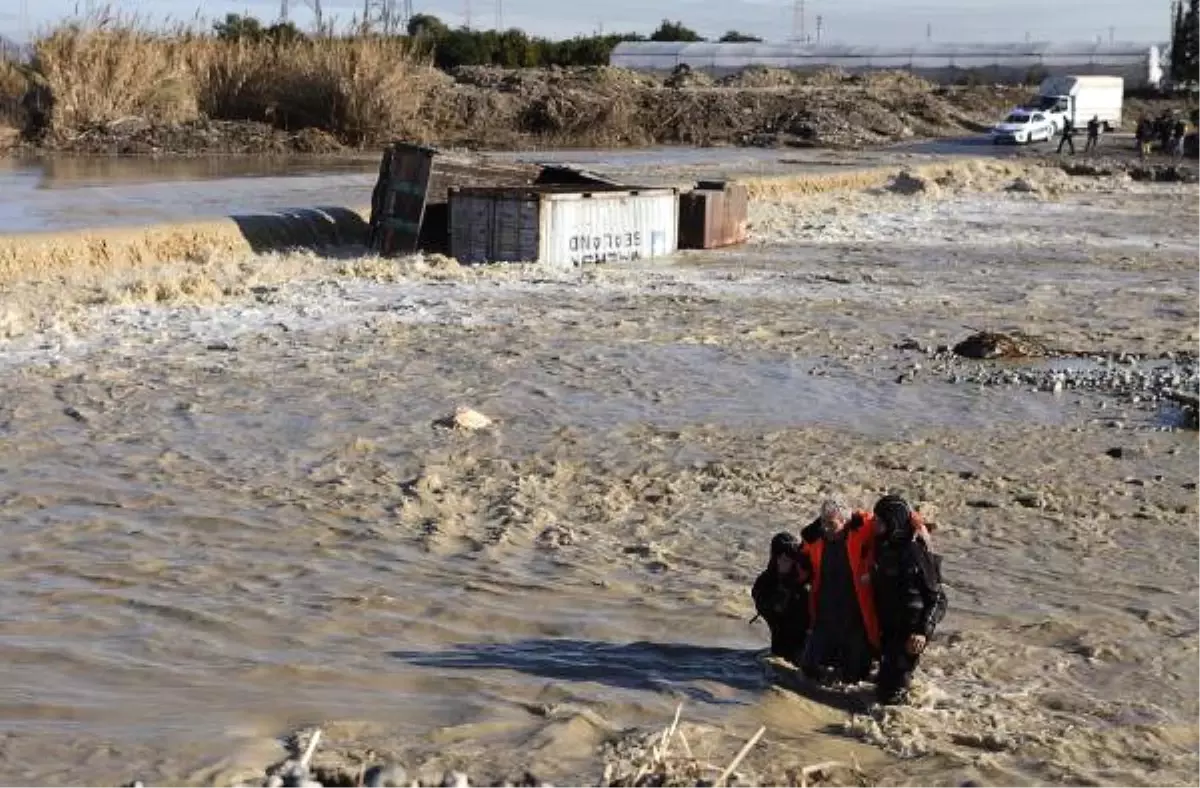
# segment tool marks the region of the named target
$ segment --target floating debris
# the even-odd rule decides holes
[[[1012,335],[994,332],[980,331],[953,346],[953,352],[957,355],[968,358],[979,359],[1008,358],[1019,358],[1048,355],[1047,348],[1035,339],[1018,334]]]
[[[492,419],[479,412],[467,407],[458,407],[454,413],[435,422],[437,426],[469,431],[477,431],[491,427],[494,423]]]

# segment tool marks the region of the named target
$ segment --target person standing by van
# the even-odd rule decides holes
[[[1139,120],[1136,127],[1135,136],[1137,141],[1140,158],[1144,160],[1150,153],[1150,148],[1152,137],[1152,125],[1148,118],[1143,115]]]
[[[1087,122],[1087,139],[1085,145],[1085,153],[1097,151],[1100,132],[1100,122],[1097,114]]]
[[[1061,155],[1064,145],[1070,146],[1070,155],[1074,156],[1076,152],[1073,140],[1074,130],[1075,132],[1073,120],[1069,114],[1064,119],[1062,135],[1057,151]]]
[[[1187,135],[1187,123],[1181,116],[1176,118],[1173,129],[1172,146],[1172,156],[1177,161],[1183,160],[1184,155],[1185,139]]]

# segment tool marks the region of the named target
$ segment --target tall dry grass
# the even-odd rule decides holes
[[[211,43],[203,38],[183,31],[172,31],[160,34],[140,29],[135,19],[104,17],[96,21],[68,23],[52,30],[35,40],[32,68],[45,79],[53,99],[52,125],[57,128],[73,128],[138,116],[169,122],[193,120],[199,115],[195,97],[195,60],[205,58]]]
[[[23,122],[23,114],[21,108],[22,101],[28,86],[28,74],[26,69],[11,61],[0,58],[0,126],[7,126],[15,128],[20,128]]]
[[[371,35],[327,36],[292,41],[254,40],[226,40],[182,26],[156,31],[136,17],[107,15],[62,25],[37,38],[32,69],[43,77],[53,98],[52,128],[64,130],[136,117],[163,124],[199,119],[263,121],[288,130],[319,127],[349,144],[365,144],[398,135],[421,136],[420,112],[440,78],[428,58],[417,55],[400,41]]]
[[[401,43],[376,36],[349,37],[327,37],[290,42],[252,41],[209,41],[214,46],[198,76],[199,107],[208,117],[237,120],[262,120],[286,129],[319,128],[330,132],[348,144],[363,144],[395,136],[421,136],[420,112],[441,78],[429,60],[417,56]]]

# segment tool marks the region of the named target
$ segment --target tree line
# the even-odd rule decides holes
[[[463,27],[451,28],[436,16],[416,13],[409,21],[405,34],[397,37],[432,55],[435,65],[443,69],[474,65],[489,65],[510,68],[589,66],[607,65],[613,48],[623,41],[699,42],[707,40],[678,21],[664,20],[649,36],[633,33],[580,36],[564,40],[556,40],[530,35],[521,29],[497,30],[476,30]],[[255,17],[229,13],[225,19],[214,24],[214,34],[225,40],[273,41],[288,43],[306,38],[305,34],[290,22],[265,25]],[[761,38],[730,30],[717,40],[721,42],[762,42]]]
[[[1188,0],[1185,8],[1184,0],[1173,0],[1171,11],[1172,15],[1171,38],[1168,73],[1172,82],[1179,85],[1195,84],[1200,78],[1200,7],[1198,0]]]

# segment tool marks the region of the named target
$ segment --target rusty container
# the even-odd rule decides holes
[[[700,181],[692,191],[679,195],[679,248],[684,249],[711,249],[743,243],[748,239],[748,191],[744,184],[719,181]]]
[[[413,254],[417,251],[425,214],[428,191],[436,149],[397,141],[385,149],[381,162],[378,179],[372,195],[369,244],[372,251],[382,256]]]

